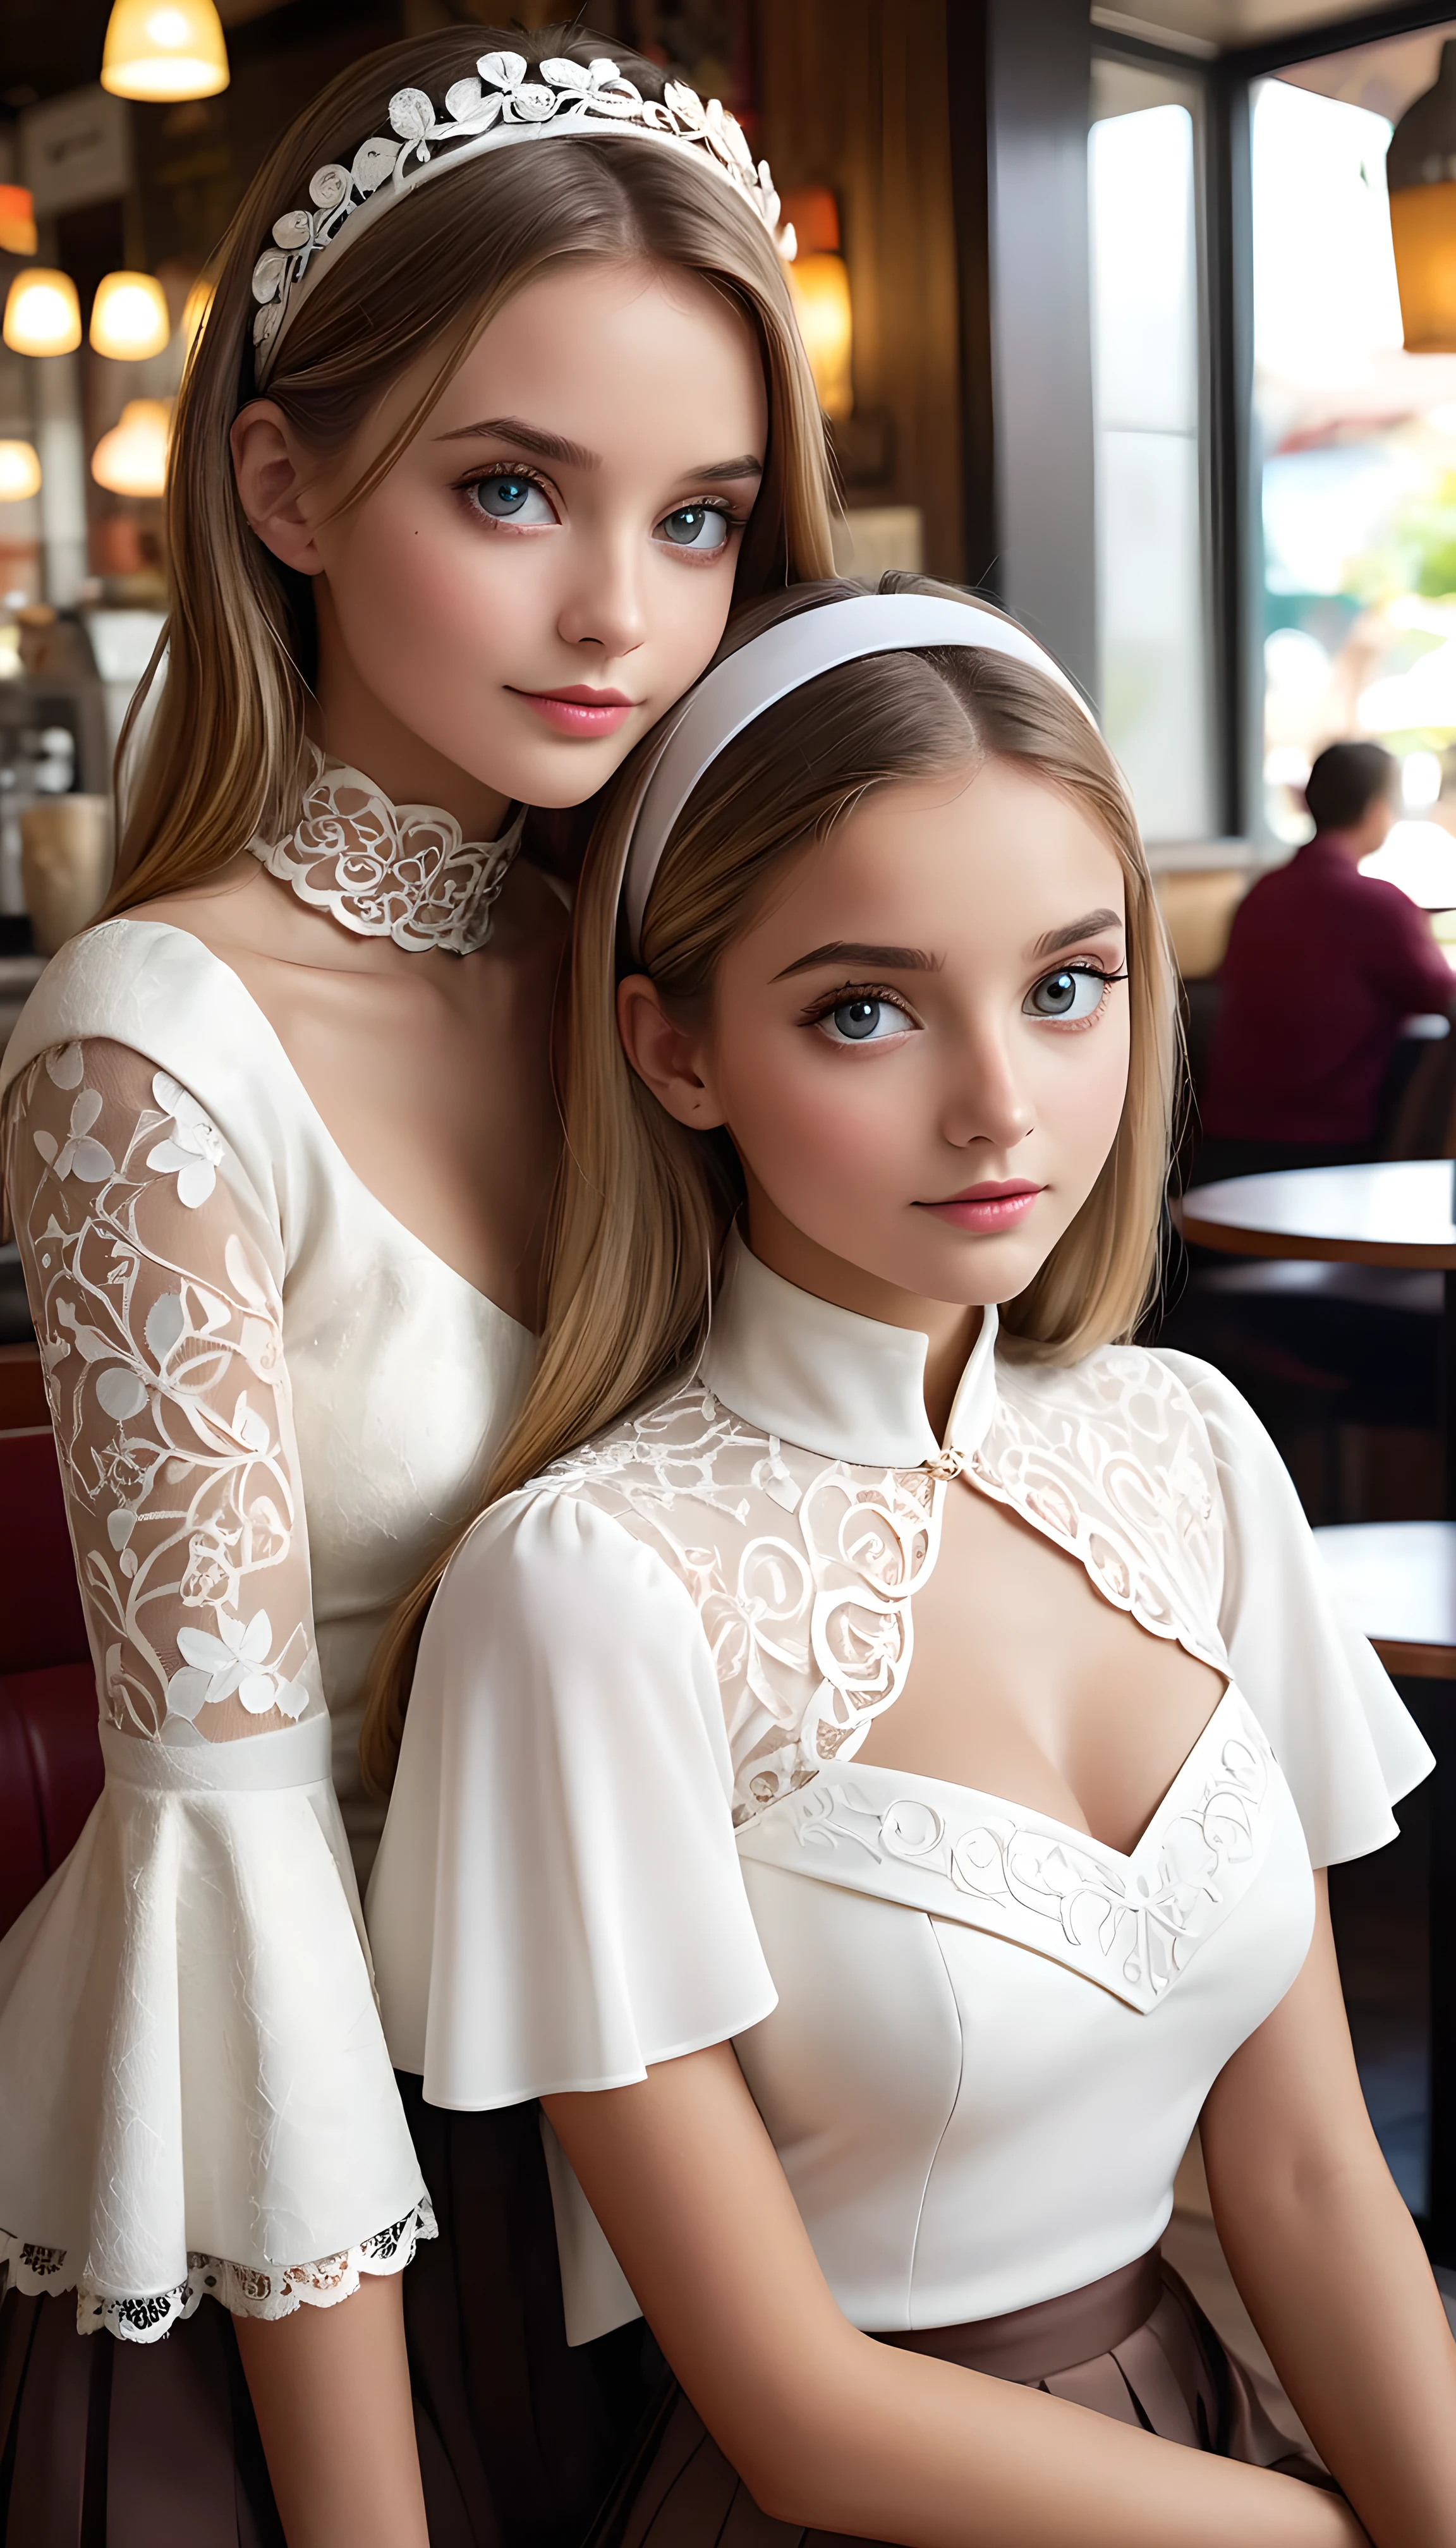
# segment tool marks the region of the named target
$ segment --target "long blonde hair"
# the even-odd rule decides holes
[[[1114,760],[1082,712],[1049,678],[993,652],[953,647],[878,656],[828,672],[765,712],[718,757],[675,823],[647,902],[639,967],[623,946],[618,904],[641,755],[619,773],[587,858],[577,901],[565,1157],[557,1199],[543,1339],[532,1382],[488,1481],[484,1503],[515,1490],[568,1450],[610,1425],[683,1361],[699,1342],[721,1241],[745,1189],[728,1137],[693,1134],[669,1117],[628,1065],[617,1031],[615,990],[623,970],[644,970],[679,1015],[701,1008],[724,952],[750,920],[773,869],[797,851],[828,836],[872,789],[960,768],[968,756],[1009,761],[1069,796],[1107,838],[1120,860],[1126,891],[1131,1039],[1129,1083],[1116,1139],[1090,1196],[1026,1290],[1000,1310],[1007,1352],[1028,1360],[1069,1362],[1135,1329],[1155,1276],[1177,1073],[1173,972],[1134,811]],[[366,1779],[380,1793],[393,1779],[418,1629],[447,1558],[440,1559],[402,1605],[380,1650],[360,1747]],[[740,613],[720,656],[784,617],[865,589],[841,583],[807,587]],[[878,589],[970,597],[914,576],[892,575]]]
[[[761,352],[771,413],[765,475],[739,559],[735,592],[744,598],[831,571],[829,481],[823,424],[779,259],[760,221],[719,178],[644,138],[550,137],[447,171],[369,227],[326,268],[291,322],[266,388],[308,448],[325,457],[341,449],[402,371],[433,352],[419,399],[344,502],[359,501],[387,474],[490,320],[522,288],[569,261],[641,259],[699,275],[748,319]],[[216,873],[258,832],[275,832],[297,791],[316,643],[309,582],[280,564],[249,529],[234,487],[228,433],[254,389],[251,349],[253,266],[277,217],[307,200],[311,175],[388,126],[388,99],[405,81],[441,97],[493,46],[585,60],[608,50],[647,96],[660,96],[664,75],[650,62],[578,28],[500,33],[470,25],[396,44],[347,68],[292,127],[253,181],[225,241],[216,296],[188,366],[178,403],[167,500],[169,618],[128,730],[165,654],[165,679],[138,767],[130,771],[112,913]]]

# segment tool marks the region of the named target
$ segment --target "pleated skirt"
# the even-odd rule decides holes
[[[674,2384],[641,2321],[579,2349],[566,2345],[554,2221],[535,2107],[486,2115],[449,2113],[424,2105],[418,2080],[401,2077],[401,2090],[442,2232],[405,2272],[405,2311],[431,2548],[829,2548],[828,2535],[767,2520]],[[0,2299],[0,2548],[285,2548],[230,2318],[211,2299],[160,2341],[143,2345],[76,2331],[74,2300],[10,2293]],[[993,2321],[882,2339],[1044,2390],[1173,2440],[1329,2487],[1334,2483],[1299,2438],[1283,2430],[1251,2374],[1227,2350],[1183,2283],[1155,2253],[1084,2290]]]
[[[670,2383],[641,2321],[582,2348],[567,2347],[550,2191],[535,2107],[458,2115],[424,2105],[418,2078],[398,2080],[441,2231],[406,2270],[403,2295],[431,2548],[580,2548]],[[8,2290],[0,2300],[0,2548],[286,2548],[230,2318],[210,2298],[158,2342],[142,2344],[77,2331],[74,2296],[31,2297]]]
[[[1306,2442],[1278,2421],[1279,2394],[1264,2395],[1254,2375],[1228,2350],[1180,2277],[1155,2252],[1082,2290],[1000,2318],[959,2326],[879,2337],[883,2341],[1046,2392],[1188,2447],[1263,2467],[1337,2493],[1333,2480]],[[839,2548],[842,2536],[772,2519],[764,2514],[681,2393],[666,2403],[596,2534],[593,2548]]]

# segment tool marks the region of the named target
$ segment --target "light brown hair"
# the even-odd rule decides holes
[[[697,274],[748,319],[761,352],[771,413],[765,475],[737,564],[736,594],[752,597],[830,571],[829,478],[822,421],[778,256],[762,223],[721,178],[647,138],[573,136],[488,155],[431,179],[330,258],[283,337],[266,389],[308,447],[326,459],[344,446],[401,373],[432,354],[415,407],[343,502],[359,501],[388,472],[490,321],[513,295],[569,261],[637,259]],[[154,719],[128,785],[112,913],[216,873],[258,832],[276,832],[297,792],[316,637],[311,585],[278,562],[248,527],[234,487],[228,435],[236,413],[254,396],[252,268],[279,216],[308,202],[312,174],[389,128],[388,100],[404,84],[421,86],[437,101],[494,46],[584,61],[607,51],[647,96],[661,96],[664,75],[651,63],[580,28],[504,33],[471,25],[396,44],[347,68],[289,130],[251,185],[224,243],[217,294],[188,365],[178,402],[167,496],[169,613],[150,679],[167,663]]]
[[[671,1011],[689,1016],[709,996],[720,957],[753,917],[774,870],[797,852],[828,837],[873,789],[994,758],[1013,764],[1070,798],[1109,841],[1124,869],[1132,1050],[1127,1093],[1116,1139],[1090,1196],[1024,1293],[1000,1308],[1005,1350],[1021,1359],[1068,1362],[1135,1329],[1155,1276],[1176,1079],[1174,975],[1133,808],[1116,763],[1085,715],[1050,678],[990,650],[950,647],[872,657],[828,672],[766,711],[712,763],[673,827],[645,908],[639,964],[624,946],[618,904],[643,746],[614,782],[583,870],[576,917],[566,1151],[556,1209],[544,1333],[532,1382],[487,1485],[486,1503],[513,1491],[580,1442],[611,1425],[696,1349],[708,1305],[709,1272],[745,1189],[727,1135],[696,1135],[670,1118],[629,1066],[617,1032],[615,990],[623,971],[646,971]],[[404,1603],[381,1648],[360,1749],[366,1776],[378,1792],[393,1778],[415,1642],[443,1560]],[[783,618],[866,588],[837,583],[803,589],[738,614],[720,657]],[[971,597],[913,576],[889,575],[878,590]]]

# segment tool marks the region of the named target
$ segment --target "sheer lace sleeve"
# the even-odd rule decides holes
[[[195,1098],[135,1050],[90,1041],[46,1052],[19,1081],[6,1114],[7,1185],[45,1363],[105,1720],[131,1735],[234,1739],[295,1721],[322,1705],[312,1630],[307,1543],[281,1331],[279,1246],[221,1137]]]
[[[380,2026],[354,1879],[329,1774],[328,1723],[313,1631],[307,1531],[284,1345],[285,1235],[197,1097],[125,1044],[90,1039],[48,1048],[14,1083],[1,1126],[8,1192],[41,1345],[101,1700],[106,1787],[74,1851],[0,1943],[0,2256],[21,2291],[76,2290],[78,2325],[150,2341],[212,2293],[236,2313],[270,2318],[343,2298],[366,2272],[398,2271],[433,2225]]]

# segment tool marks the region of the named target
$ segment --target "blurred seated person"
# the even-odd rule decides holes
[[[1450,1012],[1456,1000],[1456,980],[1425,916],[1398,886],[1360,873],[1359,863],[1382,847],[1394,819],[1400,766],[1381,746],[1358,742],[1334,744],[1316,759],[1305,793],[1316,834],[1290,861],[1255,883],[1236,911],[1219,981],[1220,1004],[1200,1107],[1203,1135],[1190,1183],[1283,1168],[1345,1163],[1373,1156],[1381,1089],[1407,1016]]]

